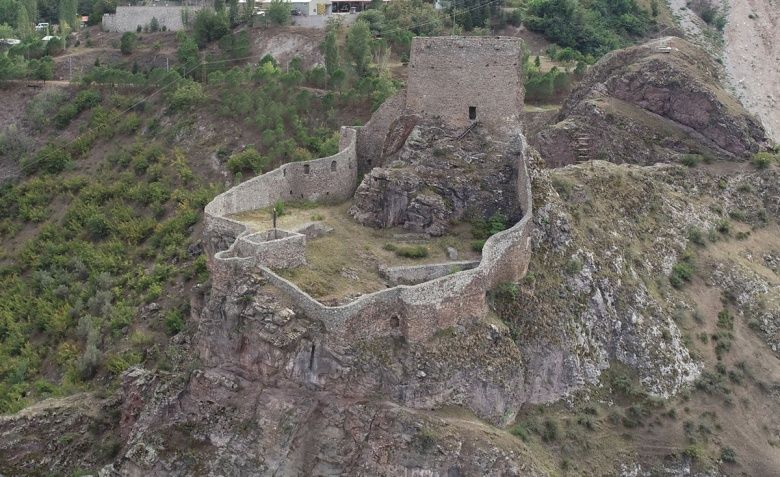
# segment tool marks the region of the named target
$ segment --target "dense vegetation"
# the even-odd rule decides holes
[[[322,47],[328,60],[326,67],[305,69],[296,57],[283,68],[269,55],[252,62],[248,33],[223,31],[221,19],[212,27],[178,35],[178,66],[169,71],[98,65],[84,73],[77,89],[43,91],[28,104],[24,121],[33,136],[13,126],[0,130],[0,156],[19,161],[24,178],[0,189],[0,239],[5,245],[0,256],[0,398],[0,413],[12,412],[37,399],[113,382],[113,377],[133,364],[165,368],[175,365],[165,341],[187,326],[189,288],[208,279],[205,261],[194,233],[204,205],[219,191],[202,165],[191,161],[186,138],[194,136],[200,121],[217,122],[249,132],[253,142],[239,145],[228,141],[212,143],[214,155],[237,175],[263,172],[283,162],[308,159],[337,152],[339,124],[354,122],[346,111],[359,112],[378,105],[398,87],[375,60],[375,41],[363,21],[348,31],[334,25]],[[35,61],[12,55],[1,55],[0,60],[13,63],[23,76]],[[197,34],[219,44],[218,53],[206,54],[198,48]],[[127,54],[137,48],[132,33],[122,42]],[[56,138],[61,130],[76,138],[68,141]],[[121,94],[109,86],[123,83]]]

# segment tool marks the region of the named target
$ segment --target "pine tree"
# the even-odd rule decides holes
[[[326,69],[329,76],[332,76],[335,71],[339,68],[339,55],[336,35],[335,31],[332,30],[327,33],[324,41],[322,45],[322,51],[324,55]]]
[[[352,60],[356,71],[360,76],[364,76],[368,73],[368,69],[370,60],[370,46],[371,36],[369,26],[365,21],[359,20],[351,27],[348,33],[346,43],[346,49]]]
[[[31,37],[33,34],[33,30],[31,21],[30,21],[26,7],[20,5],[20,7],[17,12],[17,32],[20,37],[24,39]]]

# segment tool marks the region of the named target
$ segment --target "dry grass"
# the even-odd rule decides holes
[[[321,222],[333,228],[333,232],[323,237],[307,241],[306,255],[308,266],[296,269],[279,271],[281,275],[291,280],[312,296],[327,304],[343,304],[360,295],[384,289],[390,285],[378,274],[380,266],[416,265],[449,261],[446,252],[448,246],[457,249],[460,260],[478,260],[479,254],[470,250],[471,240],[470,226],[464,223],[454,227],[450,235],[411,242],[396,236],[410,234],[402,229],[374,229],[362,226],[351,219],[347,212],[352,203],[346,203],[335,206],[319,206],[309,203],[288,203],[282,216],[278,218],[277,227],[287,230],[293,230],[308,222]],[[237,217],[258,232],[272,228],[271,207],[238,215]],[[408,245],[422,245],[428,250],[428,257],[416,259],[402,257],[392,250],[388,250],[387,244],[399,246]]]

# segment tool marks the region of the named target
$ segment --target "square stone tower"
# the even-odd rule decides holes
[[[406,112],[424,117],[439,117],[445,124],[454,128],[464,128],[476,121],[498,131],[509,132],[519,126],[519,116],[522,109],[524,96],[522,65],[522,39],[507,37],[415,37],[412,43],[408,74],[406,98]]]

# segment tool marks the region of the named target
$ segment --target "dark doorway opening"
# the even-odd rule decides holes
[[[476,120],[477,116],[476,106],[469,106],[469,119],[472,120]]]

